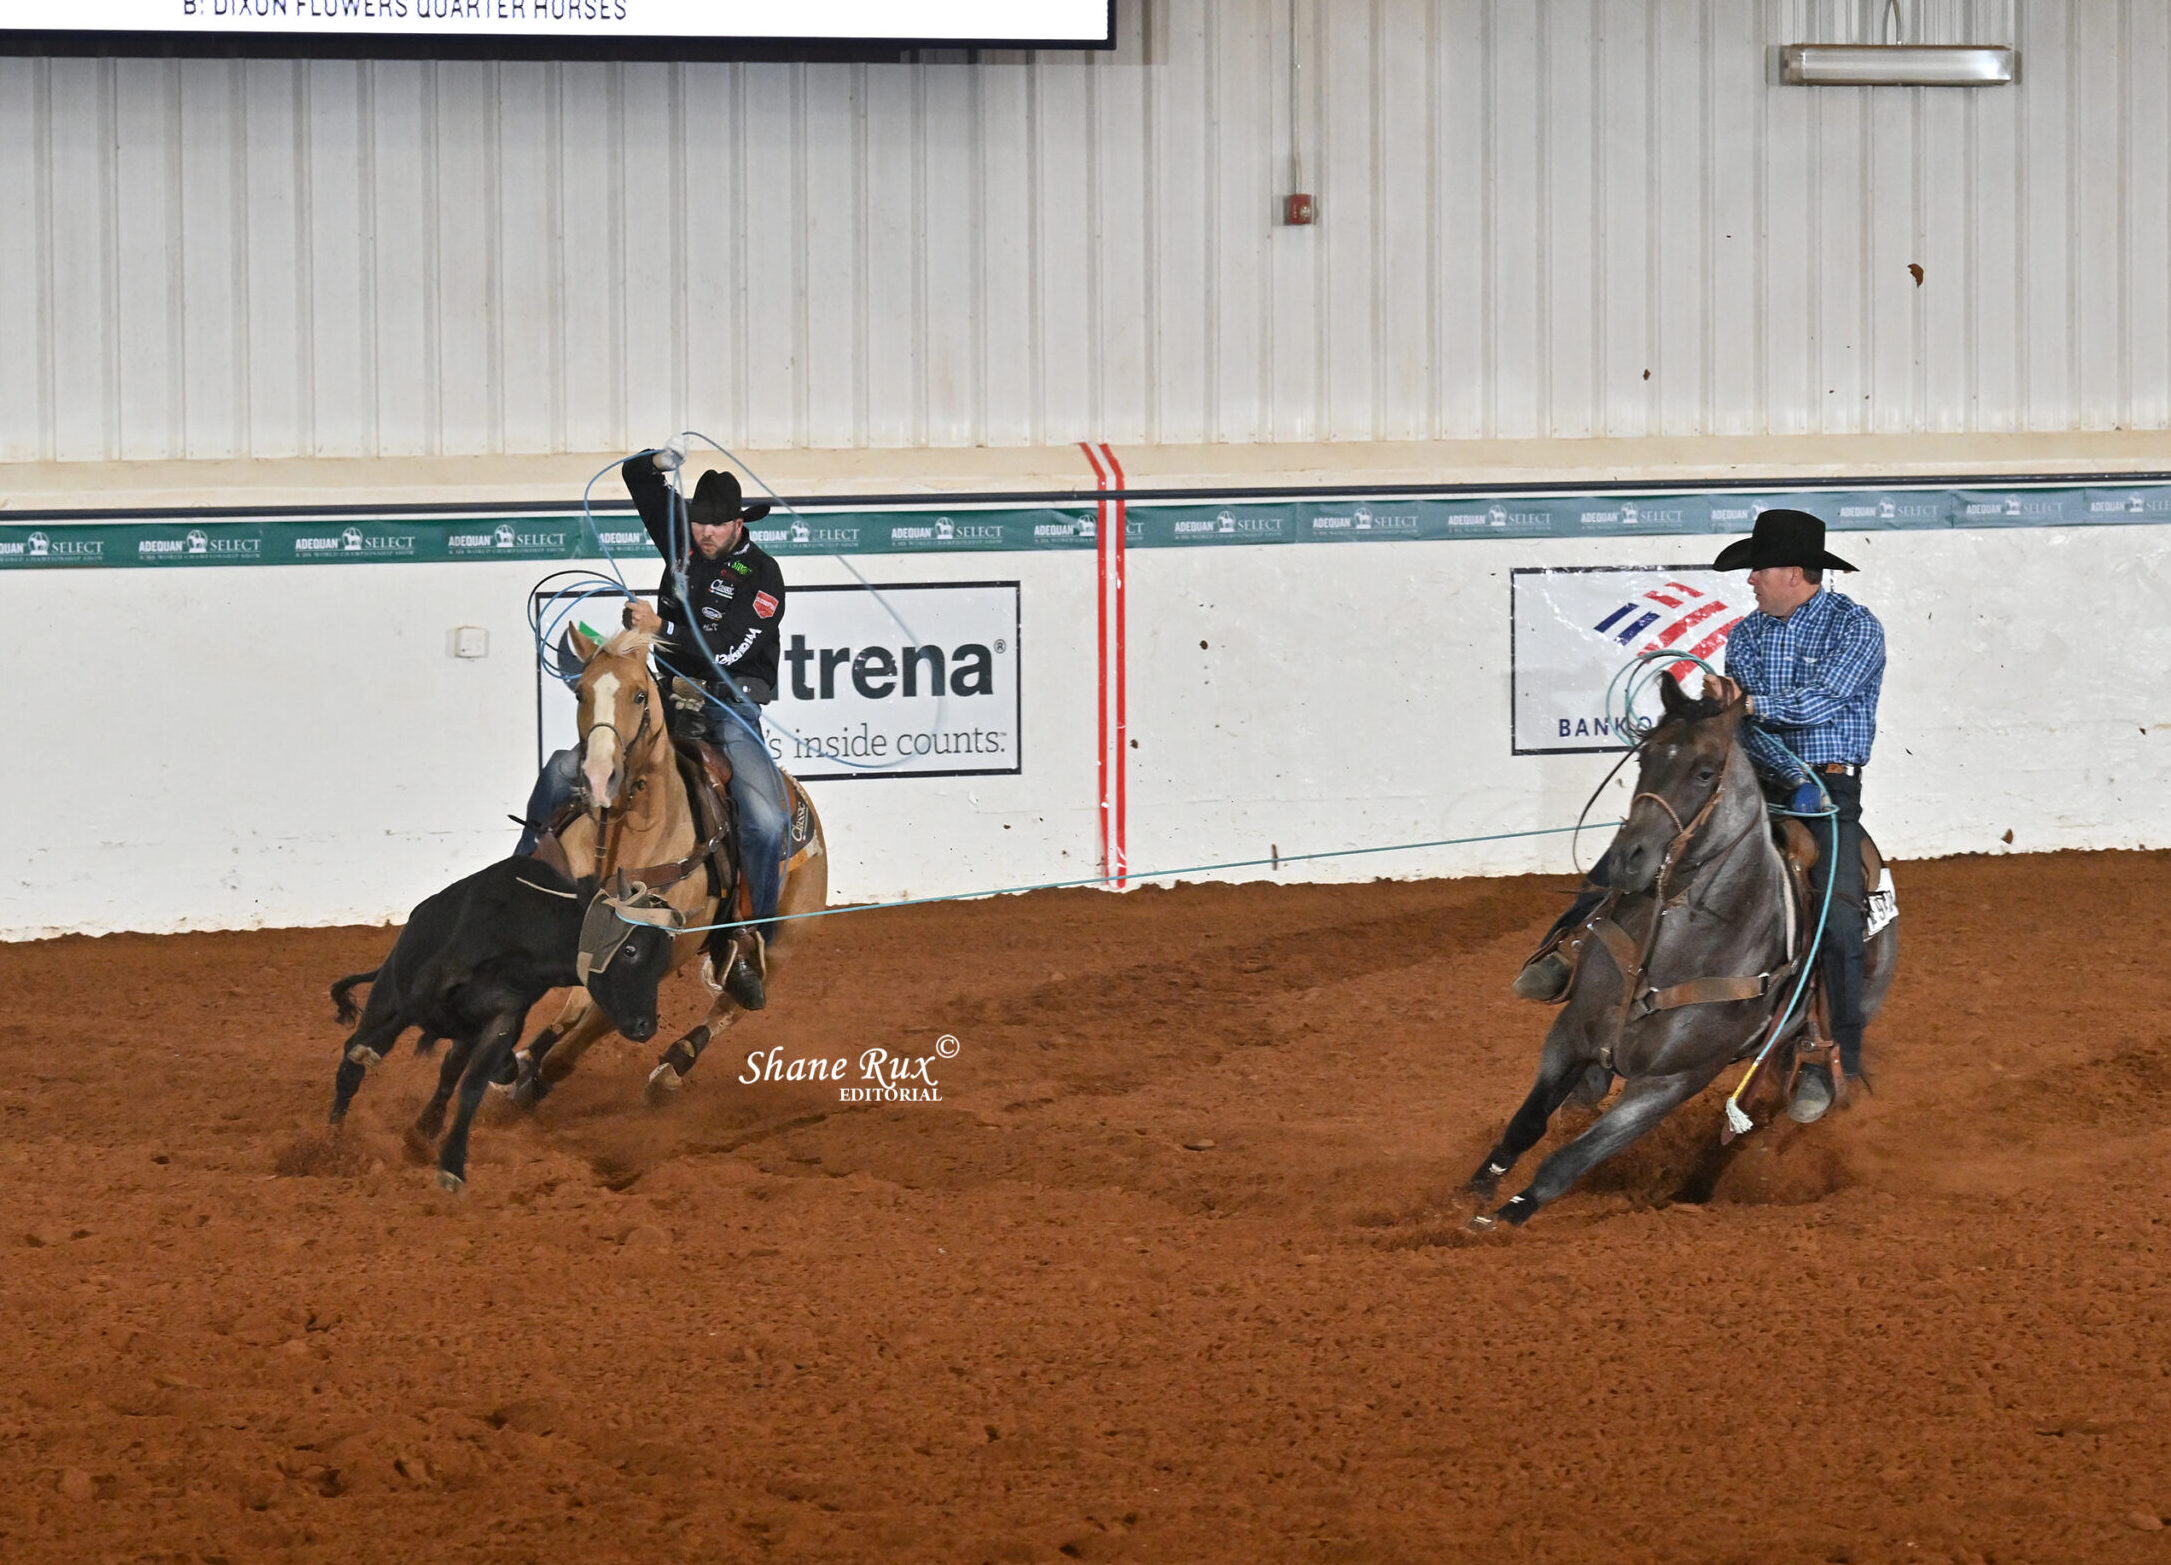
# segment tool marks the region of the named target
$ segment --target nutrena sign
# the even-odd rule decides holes
[[[12,52],[83,52],[429,54],[443,48],[470,53],[571,53],[597,45],[618,53],[670,57],[799,43],[836,46],[1005,45],[1028,47],[1109,47],[1113,41],[1111,0],[68,0],[0,0],[0,49]]]
[[[974,775],[1014,775],[1023,771],[1020,584],[1015,581],[793,587],[788,589],[780,635],[779,691],[764,713],[764,737],[777,761],[802,781]],[[540,758],[575,742],[575,699],[538,660]],[[547,626],[588,610],[538,592],[536,617]]]

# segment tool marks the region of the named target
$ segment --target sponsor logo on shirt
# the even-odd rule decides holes
[[[772,595],[766,592],[758,592],[753,601],[753,607],[757,615],[764,619],[772,619],[776,614],[780,606],[779,601]]]
[[[706,591],[711,594],[729,600],[735,596],[736,584],[719,577],[711,581]]]

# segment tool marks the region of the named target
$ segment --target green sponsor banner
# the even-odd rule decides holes
[[[1834,532],[2171,523],[2171,484],[2000,489],[1778,490],[1754,493],[1419,497],[1200,504],[1132,502],[1124,509],[1127,547],[1180,548],[1258,545],[1743,534],[1761,510],[1790,506],[1819,515]],[[191,522],[85,520],[0,525],[0,571],[71,568],[602,560],[650,560],[654,551],[635,517],[612,512],[590,518],[569,514]],[[871,511],[824,509],[768,518],[752,530],[756,541],[777,557],[1087,550],[1097,547],[1098,507],[1085,504],[1047,508],[939,507]]]

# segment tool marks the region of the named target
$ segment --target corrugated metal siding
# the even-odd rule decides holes
[[[1768,86],[1772,45],[1878,38],[1882,0],[1298,0],[1241,0],[1237,0],[1127,2],[1121,51],[909,66],[0,61],[0,460],[617,450],[691,423],[749,447],[2080,429],[2171,425],[2171,18],[2158,0],[1915,0],[1903,7],[1910,40],[2017,43],[2022,84],[1983,92]],[[1306,231],[1274,222],[1289,170],[1291,30],[1300,62],[1297,137],[1323,222]]]

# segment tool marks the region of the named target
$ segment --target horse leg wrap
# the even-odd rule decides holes
[[[671,1045],[660,1062],[670,1066],[681,1076],[689,1073],[710,1041],[711,1031],[706,1025],[699,1025]]]

